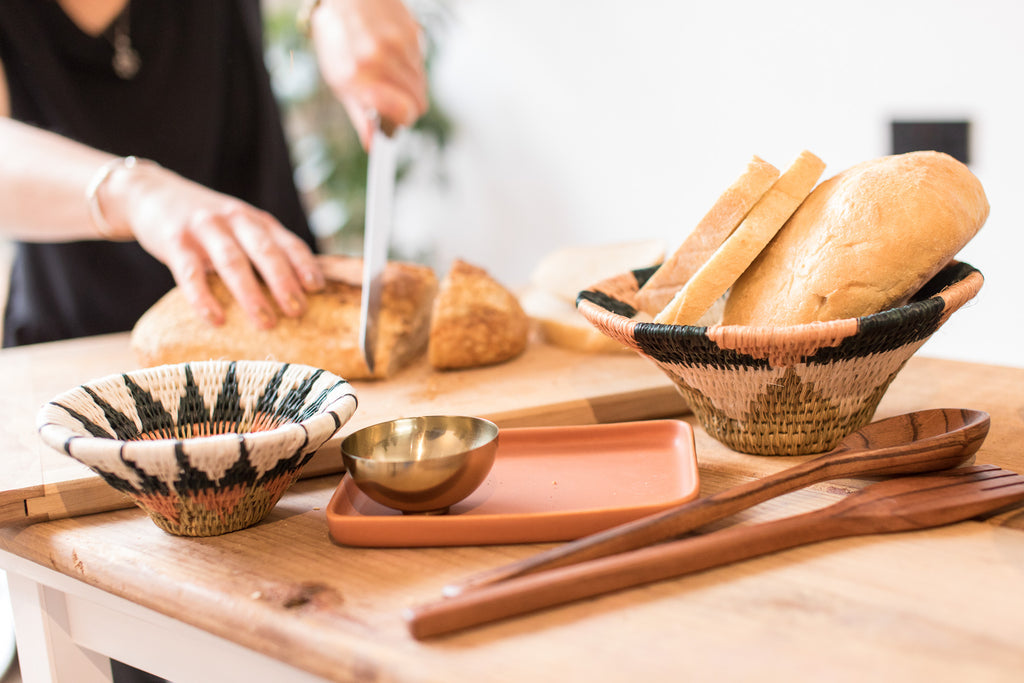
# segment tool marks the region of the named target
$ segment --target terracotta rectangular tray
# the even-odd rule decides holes
[[[571,540],[694,499],[700,491],[692,427],[682,420],[655,420],[593,425],[501,429],[494,466],[485,482],[468,498],[452,507],[447,515],[405,515],[368,499],[345,474],[333,495],[326,513],[331,538],[340,544],[368,547],[400,547],[496,544]]]

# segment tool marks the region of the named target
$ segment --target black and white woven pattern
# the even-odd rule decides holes
[[[943,269],[906,305],[863,317],[782,327],[726,325],[678,326],[636,321],[635,294],[657,268],[634,271],[604,281],[579,294],[576,308],[605,334],[654,362],[675,384],[709,434],[737,451],[768,455],[796,455],[827,451],[851,432],[870,421],[883,394],[906,362],[954,312],[975,296],[984,282],[980,272],[968,264],[955,262]]]
[[[267,361],[206,361],[163,366],[100,378],[57,396],[40,410],[36,424],[44,442],[89,466],[113,487],[131,496],[164,530],[183,535],[209,535],[242,528],[258,521],[270,510],[315,452],[349,420],[358,403],[348,382],[328,372],[307,366]]]

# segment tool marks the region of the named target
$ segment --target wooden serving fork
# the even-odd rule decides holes
[[[848,435],[834,450],[776,473],[579,539],[509,564],[479,573],[458,584],[446,586],[442,592],[450,597],[471,589],[523,575],[643,547],[681,535],[780,495],[829,479],[917,474],[952,468],[966,463],[981,446],[989,431],[990,417],[986,412],[966,409],[930,409],[905,414],[873,422]]]
[[[1024,502],[1024,476],[992,465],[980,465],[949,470],[936,474],[899,478],[872,484],[821,510],[759,524],[730,527],[703,535],[694,536],[473,588],[459,595],[406,611],[406,620],[413,637],[425,638],[626,588],[699,571],[793,547],[842,537],[923,529],[967,520]]]

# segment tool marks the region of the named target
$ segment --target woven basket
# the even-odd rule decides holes
[[[36,421],[44,443],[84,463],[115,488],[127,494],[161,528],[174,535],[211,536],[241,529],[259,522],[271,510],[314,453],[346,423],[356,408],[355,396],[348,382],[318,368],[268,361],[205,361],[162,366],[104,377],[61,394],[41,408]]]
[[[908,359],[954,312],[977,294],[984,280],[980,272],[966,263],[953,262],[936,275],[907,305],[860,318],[783,327],[718,325],[708,327],[664,325],[630,320],[637,312],[634,295],[657,267],[631,272],[603,281],[578,295],[577,310],[603,333],[655,362],[674,382],[708,433],[736,451],[767,455],[796,455],[828,451],[847,435],[870,421],[883,394]]]

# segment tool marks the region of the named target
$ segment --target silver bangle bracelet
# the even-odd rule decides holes
[[[114,171],[121,167],[125,169],[131,169],[143,161],[134,156],[127,156],[109,160],[98,169],[86,189],[85,197],[94,226],[100,237],[107,240],[130,241],[132,236],[119,236],[106,218],[99,203],[98,194],[100,189]]]

